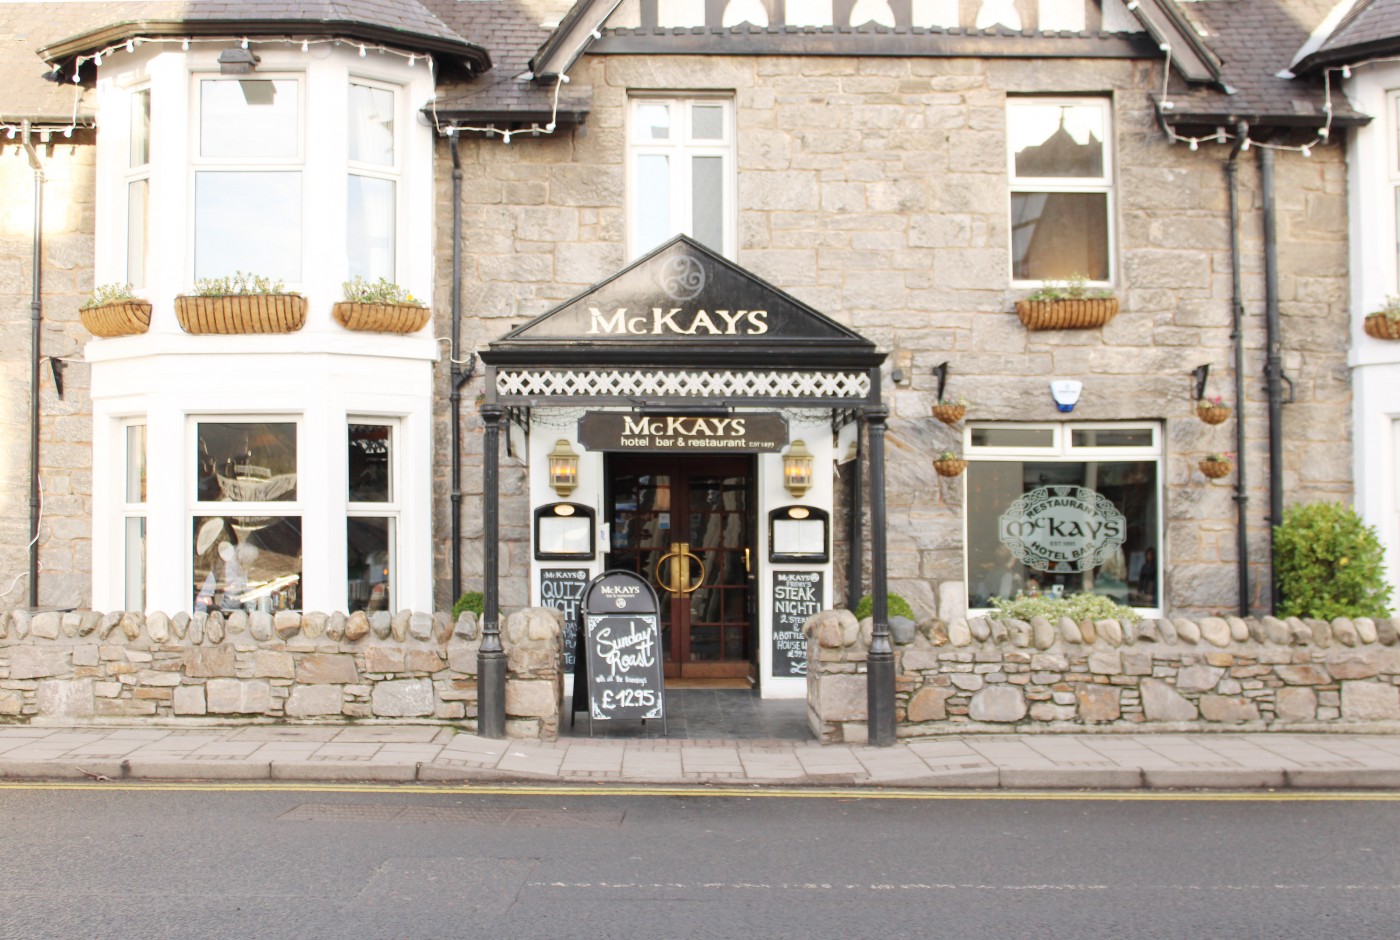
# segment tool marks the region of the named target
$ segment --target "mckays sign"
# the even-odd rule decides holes
[[[777,452],[789,442],[787,421],[777,413],[744,413],[725,415],[642,415],[623,412],[589,412],[579,419],[578,442],[588,450],[611,451],[659,451],[682,452],[707,451],[751,452]]]

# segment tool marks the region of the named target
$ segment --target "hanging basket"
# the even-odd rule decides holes
[[[1211,479],[1219,479],[1228,475],[1232,472],[1233,466],[1232,462],[1223,460],[1211,461],[1213,460],[1203,460],[1199,462],[1199,467],[1203,475]]]
[[[417,332],[427,323],[431,315],[429,308],[415,304],[380,304],[353,302],[337,302],[332,309],[335,320],[348,330],[405,334]]]
[[[967,461],[962,459],[942,459],[933,461],[934,468],[939,475],[945,477],[955,477],[961,475],[964,471],[967,465]]]
[[[966,413],[967,406],[960,404],[934,404],[932,408],[932,415],[944,424],[953,425],[962,420]]]
[[[1025,300],[1016,301],[1016,312],[1022,323],[1031,331],[1063,329],[1085,329],[1101,327],[1119,313],[1119,300],[1115,297],[1071,300],[1037,301]]]
[[[271,334],[288,333],[300,330],[306,321],[307,299],[299,294],[237,294],[210,296],[177,296],[175,305],[178,322],[185,332],[198,335]]]
[[[95,337],[112,337],[143,334],[148,330],[153,305],[143,301],[119,301],[98,306],[81,308],[79,312],[81,324]]]
[[[1386,340],[1400,340],[1400,319],[1390,317],[1384,313],[1374,313],[1365,318],[1363,325],[1364,330],[1367,335],[1377,339]]]
[[[1219,425],[1228,419],[1231,413],[1231,406],[1212,404],[1208,402],[1199,402],[1196,409],[1197,415],[1204,423],[1211,425]]]

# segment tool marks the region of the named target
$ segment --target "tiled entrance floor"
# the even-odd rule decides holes
[[[667,718],[665,732],[660,721],[593,721],[593,738],[632,739],[813,741],[814,737],[807,723],[805,699],[762,700],[756,690],[669,688],[664,692]],[[575,714],[572,729],[566,716],[560,737],[589,737],[589,723],[587,711]]]

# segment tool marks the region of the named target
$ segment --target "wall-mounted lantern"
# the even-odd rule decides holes
[[[578,486],[579,457],[566,439],[558,439],[555,449],[548,454],[550,485],[561,498],[567,498]]]
[[[802,440],[794,440],[783,457],[784,485],[794,498],[800,498],[812,487],[814,458]]]

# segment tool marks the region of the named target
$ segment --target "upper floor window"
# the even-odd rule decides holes
[[[1110,133],[1110,102],[1106,99],[1072,98],[1019,98],[1008,101],[1008,131],[1013,281],[1064,280],[1075,276],[1106,284],[1112,282],[1112,177]]]
[[[628,192],[629,255],[640,256],[673,236],[684,233],[721,254],[732,255],[736,235],[735,208],[733,107],[731,99],[711,98],[673,99],[638,97],[631,101]]]
[[[395,281],[398,190],[398,160],[395,142],[395,92],[391,87],[355,80],[349,87],[348,138],[347,215],[346,245],[349,276],[375,280],[382,277]]]
[[[151,89],[146,87],[134,90],[129,99],[128,156],[126,178],[127,219],[127,249],[126,281],[136,288],[143,288],[147,285],[150,229],[149,220],[150,194],[150,139]]]
[[[302,281],[303,148],[301,82],[296,78],[221,78],[198,76],[196,82],[197,133],[194,150],[194,279],[224,276],[243,270],[287,282]]]

